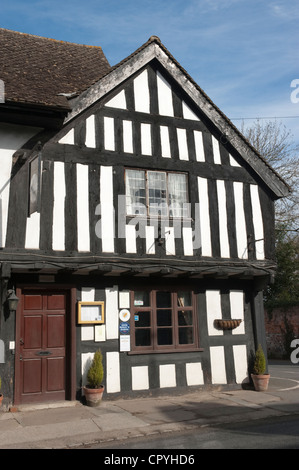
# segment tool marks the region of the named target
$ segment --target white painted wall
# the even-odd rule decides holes
[[[0,164],[1,162],[0,171],[0,248],[4,248],[5,244],[7,229],[8,210],[9,202],[10,179],[12,164],[12,157],[16,150],[20,148],[32,137],[42,130],[41,128],[1,123],[0,126]]]
[[[207,256],[212,257],[211,234],[210,219],[209,208],[208,185],[208,181],[204,178],[198,177],[198,184],[199,202],[200,224],[200,228],[202,247],[202,256]]]
[[[206,290],[206,306],[207,314],[208,334],[211,336],[223,336],[223,330],[220,330],[214,327],[214,322],[217,319],[222,319],[221,296],[220,290]]]
[[[212,375],[212,384],[226,384],[227,382],[225,362],[225,358],[224,347],[222,346],[214,346],[210,348],[211,369]]]
[[[57,251],[61,251],[65,250],[65,200],[66,194],[65,179],[64,162],[54,162],[54,194],[53,217],[52,240],[52,244],[53,250]]]
[[[134,366],[136,367],[132,367],[132,390],[148,390],[149,388],[148,366]]]

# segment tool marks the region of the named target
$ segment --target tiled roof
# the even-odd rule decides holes
[[[65,42],[17,32],[0,28],[0,78],[5,84],[5,102],[23,103],[57,108],[70,109],[66,95],[81,93],[110,70],[110,66],[101,48]]]

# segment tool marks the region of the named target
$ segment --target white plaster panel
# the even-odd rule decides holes
[[[226,203],[226,195],[225,182],[222,180],[217,180],[217,193],[218,203],[219,223],[220,245],[220,249],[221,257],[226,258],[230,258],[230,250],[228,232],[227,210]]]
[[[153,226],[147,226],[145,227],[146,245],[146,253],[149,254],[155,254],[155,227]]]
[[[205,160],[205,156],[204,149],[202,132],[200,131],[194,130],[194,138],[195,144],[196,160],[200,162],[204,162]]]
[[[61,144],[65,144],[74,145],[74,130],[73,128],[69,130],[66,135],[61,138],[58,142]]]
[[[233,345],[233,353],[235,369],[236,381],[237,384],[240,384],[249,382],[248,368],[247,353],[247,349],[246,345]]]
[[[114,286],[111,288],[106,288],[105,291],[106,300],[105,305],[105,312],[106,334],[106,339],[117,339],[119,334],[119,330],[118,307],[118,286]]]
[[[174,116],[173,105],[172,94],[172,90],[170,85],[165,79],[158,71],[157,73],[157,82],[158,96],[158,100],[159,114],[162,115],[170,116]]]
[[[162,157],[167,158],[171,158],[171,152],[169,136],[169,128],[166,126],[160,126],[160,130],[161,144]]]
[[[132,390],[148,390],[149,388],[148,366],[135,366],[137,367],[132,367]]]
[[[204,384],[204,380],[202,368],[202,364],[199,362],[195,363],[186,363],[186,374],[187,384],[188,386],[197,385],[202,385]]]
[[[114,252],[114,239],[115,235],[114,218],[113,195],[113,167],[109,166],[101,166],[100,183],[100,190],[101,212],[101,227],[102,249],[103,252]]]
[[[40,213],[36,212],[35,212],[30,215],[30,217],[27,217],[26,225],[26,229],[25,248],[28,249],[39,249],[40,235]]]
[[[130,224],[126,225],[126,252],[129,253],[136,253],[137,249],[136,244],[136,232],[135,225],[128,225]]]
[[[220,153],[219,143],[217,139],[213,136],[212,137],[212,145],[213,149],[214,163],[217,164],[221,164],[221,160]]]
[[[78,238],[77,243],[77,247],[79,252],[90,252],[90,234],[89,211],[89,173],[88,165],[76,164],[77,176],[77,236]]]
[[[197,116],[183,100],[182,102],[183,114],[183,118],[186,119],[194,120],[199,121],[199,118]]]
[[[207,312],[208,334],[211,336],[223,336],[223,330],[219,330],[215,328],[214,323],[216,319],[222,319],[221,298],[221,294],[219,290],[206,290],[206,306]]]
[[[209,209],[208,184],[207,179],[198,177],[199,204],[200,220],[200,228],[202,248],[202,256],[207,256],[212,257],[211,236],[210,220]]]
[[[233,182],[234,190],[235,211],[236,219],[236,229],[237,245],[238,257],[243,259],[248,257],[247,234],[245,216],[244,210],[243,189],[243,183],[239,182]]]
[[[141,74],[136,77],[133,82],[134,91],[135,105],[135,110],[139,112],[150,113],[150,97],[148,81],[148,73],[145,69]]]
[[[222,346],[215,346],[210,348],[211,367],[212,377],[212,384],[226,384],[227,382],[225,362],[225,358],[224,347]]]
[[[82,287],[81,292],[81,300],[85,302],[93,302],[95,299],[95,289],[92,287]]]
[[[175,364],[165,364],[159,366],[159,370],[160,388],[172,387],[176,387],[176,373]]]
[[[263,220],[260,201],[258,187],[257,185],[250,185],[250,190],[252,206],[253,220],[254,232],[254,236],[256,252],[256,258],[260,260],[265,259],[264,244],[264,235]]]
[[[81,356],[81,365],[82,383],[82,387],[86,385],[87,383],[87,376],[88,370],[91,365],[93,359],[94,353],[88,352],[90,353],[82,353]]]
[[[125,91],[123,90],[120,92],[105,104],[105,106],[114,108],[123,109],[127,109],[125,93]]]
[[[54,162],[54,194],[53,217],[53,225],[52,229],[53,233],[52,244],[53,250],[61,251],[65,250],[65,198],[66,194],[65,181],[64,162]]]
[[[106,150],[116,151],[115,150],[115,144],[114,125],[114,119],[109,117],[104,117],[104,146]]]
[[[174,227],[165,227],[165,241],[166,255],[175,255],[175,242],[174,231]]]
[[[94,148],[96,147],[95,130],[95,117],[93,114],[86,119],[86,136],[85,143],[87,147]]]
[[[141,123],[141,151],[142,155],[152,155],[152,151],[151,132],[151,124],[145,123]]]
[[[133,136],[132,125],[132,121],[123,120],[123,146],[124,152],[129,153],[133,153]]]
[[[179,156],[180,160],[189,160],[188,147],[187,142],[187,138],[186,129],[177,128],[178,146],[179,152]]]
[[[242,321],[240,325],[236,328],[232,330],[232,334],[234,335],[239,334],[245,334],[244,312],[244,292],[242,291],[230,291],[229,295],[230,299],[230,303],[231,317],[233,319],[241,319]]]
[[[229,159],[230,165],[236,167],[240,167],[240,165],[239,164],[231,154],[229,154]]]
[[[193,256],[193,232],[191,227],[183,227],[182,230],[183,241],[184,255],[187,256]]]
[[[106,352],[106,389],[107,393],[115,393],[120,392],[121,388],[120,383],[120,363],[119,352]]]

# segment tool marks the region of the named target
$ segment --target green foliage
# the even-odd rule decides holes
[[[262,348],[261,345],[259,345],[255,355],[255,359],[253,369],[253,373],[256,375],[262,375],[265,373],[266,369],[266,359]]]
[[[102,354],[100,350],[97,350],[94,355],[94,357],[91,365],[88,371],[87,375],[88,387],[94,389],[100,388],[102,384],[104,373],[102,362]]]
[[[299,304],[299,237],[291,238],[287,235],[287,231],[283,227],[279,227],[276,233],[276,253],[277,271],[273,285],[269,285],[265,292],[265,307],[270,311],[276,307],[286,307]]]

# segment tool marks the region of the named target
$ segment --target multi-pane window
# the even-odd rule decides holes
[[[148,216],[177,217],[189,217],[188,192],[187,174],[183,173],[165,172],[160,171],[140,170],[127,169],[125,174],[126,184],[126,205],[127,215],[131,216],[138,215]]]
[[[198,338],[195,308],[195,297],[192,291],[176,291],[178,292],[160,290],[144,291],[143,290],[131,292],[132,311],[131,322],[132,327],[131,334],[132,351],[147,352],[156,352],[168,350],[193,350],[198,348]]]

